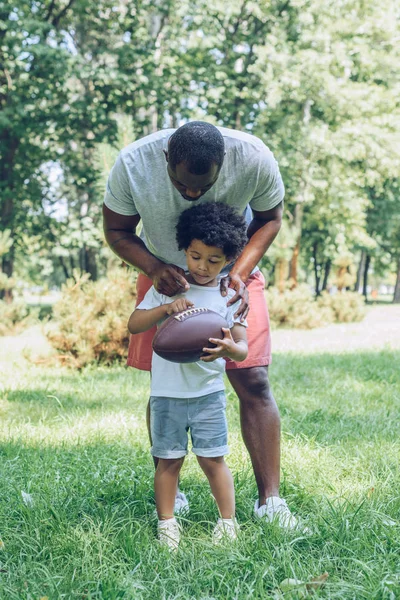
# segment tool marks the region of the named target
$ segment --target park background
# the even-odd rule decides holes
[[[400,50],[399,5],[395,2],[304,0],[176,1],[4,0],[0,5],[0,437],[0,598],[35,600],[42,598],[156,598],[237,599],[297,597],[313,593],[305,587],[284,592],[279,583],[288,577],[308,582],[328,571],[328,581],[314,593],[323,598],[400,598],[399,466],[400,452],[400,220],[399,199],[400,131]],[[135,298],[135,272],[121,265],[103,242],[101,208],[107,175],[122,146],[163,127],[175,127],[195,118],[260,136],[277,157],[286,187],[284,226],[262,263],[273,325],[274,361],[269,372],[282,416],[282,492],[293,510],[312,525],[312,536],[289,536],[251,519],[255,485],[240,433],[237,399],[228,387],[231,455],[244,538],[230,550],[213,549],[208,541],[216,509],[194,461],[190,458],[183,481],[193,509],[184,524],[187,542],[178,561],[160,554],[154,536],[152,474],[144,421],[149,376],[123,367],[127,346],[126,320]]]

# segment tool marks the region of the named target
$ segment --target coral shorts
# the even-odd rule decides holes
[[[265,366],[271,363],[271,342],[269,316],[264,293],[265,281],[261,272],[257,271],[249,277],[246,283],[250,300],[250,309],[247,319],[248,357],[243,361],[238,363],[226,358],[226,370]],[[142,333],[131,335],[128,354],[127,365],[146,371],[151,371],[152,347],[152,340],[156,331],[156,326],[151,329]],[[139,274],[137,281],[137,299],[136,306],[140,303],[151,286],[153,282],[143,274]]]

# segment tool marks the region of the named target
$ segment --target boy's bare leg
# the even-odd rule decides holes
[[[213,457],[215,458],[197,456],[198,461],[202,469],[207,477],[213,494],[217,503],[221,517],[225,519],[230,519],[234,517],[235,513],[235,498],[233,480],[232,475],[224,460],[224,457]]]
[[[150,444],[152,445],[151,431],[150,422],[150,401],[149,399],[146,409],[146,422]],[[159,461],[158,457],[153,456],[153,460],[155,468],[157,468],[158,462]]]
[[[177,489],[180,470],[184,461],[184,458],[174,459],[169,459],[157,458],[158,462],[155,474],[154,481],[155,496],[157,512],[159,520],[165,520],[173,518],[174,514],[174,506]]]

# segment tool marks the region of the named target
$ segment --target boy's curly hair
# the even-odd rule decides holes
[[[248,240],[247,235],[247,225],[244,217],[229,205],[219,202],[208,202],[191,207],[182,212],[179,218],[176,229],[176,238],[179,250],[187,250],[193,240],[198,240],[202,242],[206,245],[220,248],[224,253],[228,260],[234,260],[242,251]]]

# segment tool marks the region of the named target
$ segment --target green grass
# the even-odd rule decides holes
[[[228,390],[231,455],[227,459],[234,473],[242,535],[237,545],[227,549],[213,547],[209,539],[217,514],[208,486],[192,455],[183,469],[182,486],[190,497],[191,511],[184,523],[184,538],[177,556],[171,556],[156,543],[152,480],[153,470],[147,442],[144,416],[148,393],[148,375],[120,367],[87,369],[80,373],[57,368],[41,368],[11,361],[2,368],[0,394],[0,536],[5,546],[0,553],[0,596],[1,600],[78,599],[130,600],[187,599],[205,600],[287,598],[276,593],[279,583],[288,576],[307,581],[327,571],[330,577],[317,598],[400,599],[400,351],[385,352],[332,355],[276,355],[271,370],[272,385],[282,414],[282,492],[293,510],[313,528],[313,535],[286,534],[271,526],[254,521],[251,512],[256,492],[249,461],[240,436],[237,398]],[[31,494],[34,506],[25,505],[20,491]]]

